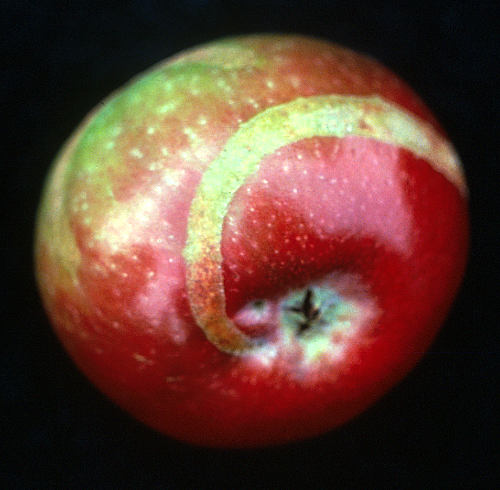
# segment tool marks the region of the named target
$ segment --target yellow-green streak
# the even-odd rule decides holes
[[[254,342],[238,330],[225,314],[225,296],[222,269],[221,243],[223,222],[229,205],[238,189],[243,185],[247,178],[258,170],[261,160],[278,149],[295,142],[312,137],[344,137],[350,135],[367,137],[407,149],[419,157],[425,158],[435,169],[443,174],[466,195],[466,187],[459,160],[451,144],[426,122],[396,106],[378,97],[325,95],[296,99],[290,102],[268,108],[241,125],[203,175],[190,209],[187,242],[183,253],[187,266],[187,287],[191,309],[198,324],[212,343],[221,350],[230,353],[246,352],[255,346]]]

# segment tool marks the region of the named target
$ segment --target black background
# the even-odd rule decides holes
[[[248,488],[258,486],[265,488],[491,488],[498,443],[493,431],[498,359],[496,299],[498,259],[491,244],[497,235],[499,119],[498,75],[499,43],[495,30],[499,21],[497,2],[414,2],[413,7],[401,1],[361,2],[260,0],[227,2],[212,0],[117,2],[114,7],[102,2],[3,1],[0,8],[0,90],[2,174],[4,178],[2,224],[4,235],[3,265],[4,317],[0,363],[1,428],[6,433],[0,437],[0,487],[5,488]],[[187,446],[160,435],[139,424],[107,400],[76,370],[53,334],[41,306],[33,279],[31,251],[34,216],[45,174],[58,149],[87,112],[113,90],[154,63],[188,47],[223,36],[264,31],[312,34],[375,56],[409,82],[436,113],[462,157],[471,189],[472,247],[468,272],[457,302],[431,350],[409,376],[371,409],[340,429],[319,438],[282,447],[248,451],[220,451]]]

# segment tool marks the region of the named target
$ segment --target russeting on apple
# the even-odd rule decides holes
[[[59,154],[48,177],[38,215],[36,239],[36,274],[43,301],[56,333],[75,363],[101,391],[139,420],[172,437],[195,444],[220,447],[253,447],[287,442],[324,433],[362,412],[407,374],[431,344],[452,303],[463,276],[468,248],[468,191],[459,158],[434,116],[406,84],[374,60],[322,41],[299,36],[259,35],[222,39],[184,52],[152,68],[113,94],[81,123]]]

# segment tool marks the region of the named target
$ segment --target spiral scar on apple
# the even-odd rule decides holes
[[[189,443],[220,448],[247,448],[286,443],[322,434],[358,416],[408,374],[429,347],[451,307],[463,278],[469,245],[468,191],[459,159],[432,112],[402,80],[374,60],[331,43],[302,36],[261,34],[219,40],[183,52],[162,62],[111,94],[82,121],[55,159],[45,185],[36,223],[35,272],[43,303],[58,338],[75,363],[95,386],[133,417],[164,434]]]
[[[188,224],[188,238],[183,254],[187,267],[187,286],[190,305],[198,325],[213,345],[222,351],[235,354],[252,351],[260,346],[259,341],[249,337],[238,329],[227,316],[225,309],[225,297],[221,250],[222,230],[228,207],[238,189],[259,169],[262,159],[282,147],[311,137],[334,137],[359,136],[369,138],[409,150],[418,157],[424,158],[451,182],[466,196],[467,190],[459,160],[451,144],[430,125],[397,106],[377,97],[329,95],[296,98],[290,102],[268,108],[242,124],[204,174],[191,205]],[[313,314],[310,296],[308,303],[306,297],[306,317]]]

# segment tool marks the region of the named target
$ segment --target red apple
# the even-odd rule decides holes
[[[248,447],[282,443],[324,433],[358,415],[405,376],[430,345],[449,310],[463,276],[468,246],[467,188],[460,162],[440,125],[415,93],[391,72],[369,58],[318,40],[295,36],[258,35],[220,40],[185,52],[154,67],[112,95],[83,121],[56,159],[47,182],[37,221],[36,272],[43,301],[58,336],[78,367],[104,393],[139,420],[172,437],[202,446]]]

